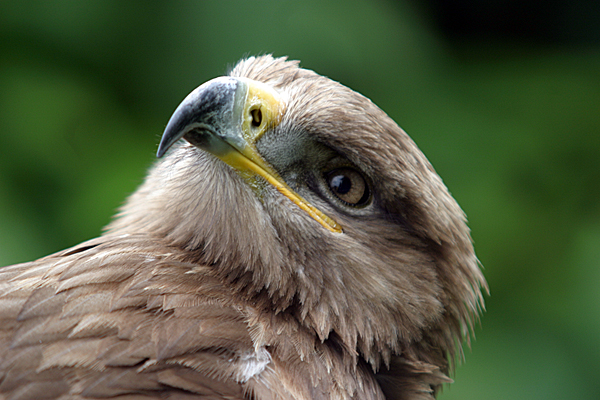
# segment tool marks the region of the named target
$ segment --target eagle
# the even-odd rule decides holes
[[[158,159],[139,188],[130,196],[101,236],[41,259],[0,269],[0,399],[340,399],[433,399],[447,381],[483,309],[482,292],[488,289],[475,253],[465,215],[422,152],[402,129],[369,99],[288,59],[265,55],[243,59],[225,76],[212,79],[192,91],[175,110],[166,127],[158,149]]]

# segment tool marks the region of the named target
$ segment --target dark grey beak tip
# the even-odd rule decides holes
[[[190,124],[201,121],[209,125],[218,125],[222,124],[221,119],[227,116],[227,112],[231,113],[238,83],[237,79],[229,77],[219,77],[205,83],[197,88],[189,94],[177,108],[171,117],[166,127],[160,142],[157,153],[158,158],[162,157],[175,142],[184,136],[187,131]]]
[[[183,137],[188,124],[193,121],[193,116],[190,112],[191,108],[190,106],[191,102],[186,100],[180,104],[171,117],[165,129],[160,142],[157,153],[158,158],[162,157],[172,145],[182,137]]]
[[[156,154],[157,158],[161,158],[174,143],[177,140],[182,136],[175,132],[167,126],[164,133],[162,137]]]
[[[162,142],[162,140],[157,151],[156,156],[157,158],[161,158],[166,152],[168,150],[165,145],[164,147]]]

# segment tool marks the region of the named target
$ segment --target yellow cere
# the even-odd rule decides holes
[[[247,88],[246,100],[244,105],[242,125],[242,131],[247,143],[253,145],[264,133],[268,129],[275,127],[280,123],[286,108],[285,102],[275,90],[266,84],[245,78],[237,78],[246,84]],[[256,125],[256,116],[261,120]]]

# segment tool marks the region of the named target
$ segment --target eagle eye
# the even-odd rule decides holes
[[[332,193],[340,200],[344,203],[351,206],[362,206],[367,204],[371,196],[369,187],[364,177],[355,169],[347,167],[342,167],[331,170],[325,174],[325,179]]]

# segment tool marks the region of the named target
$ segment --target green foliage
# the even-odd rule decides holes
[[[410,4],[374,1],[322,1],[129,2],[91,1],[3,1],[0,8],[0,266],[34,259],[98,235],[125,197],[134,190],[153,161],[159,137],[172,111],[192,88],[219,74],[244,55],[263,53],[285,55],[370,97],[404,127],[428,156],[469,217],[475,243],[492,291],[483,320],[464,364],[457,367],[456,383],[444,389],[441,399],[598,399],[600,390],[600,202],[600,48],[482,41],[457,43],[444,40]]]

